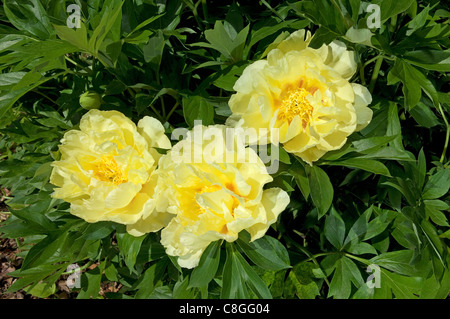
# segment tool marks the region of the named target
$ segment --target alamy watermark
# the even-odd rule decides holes
[[[81,288],[81,271],[79,266],[75,263],[76,264],[72,264],[67,267],[66,272],[70,272],[71,273],[66,280],[66,284],[68,288],[72,289],[73,288]]]
[[[379,266],[375,264],[371,264],[367,267],[366,272],[370,274],[367,279],[366,281],[366,285],[367,285],[369,289],[380,288],[381,286],[381,271]]]
[[[67,27],[72,29],[75,28],[81,28],[81,9],[78,5],[74,4],[70,4],[67,8],[67,13],[71,13],[68,17],[66,21],[66,23]]]
[[[366,24],[369,29],[376,28],[378,28],[377,29],[381,27],[381,10],[379,5],[375,4],[368,4],[365,10],[367,12],[371,12],[366,21]]]

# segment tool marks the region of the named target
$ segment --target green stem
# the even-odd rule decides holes
[[[166,118],[166,116],[165,105],[164,100],[162,96],[158,97],[160,98],[160,100],[162,108],[162,118]]]
[[[65,59],[79,68],[80,68],[85,71],[90,75],[94,74],[92,73],[94,72],[90,69],[81,65],[75,61],[66,56],[65,55]]]
[[[176,103],[172,109],[171,109],[166,118],[167,123],[169,120],[169,119],[175,110],[178,108],[179,104],[177,101]]]
[[[38,90],[34,89],[34,90],[31,91],[35,93],[36,93],[42,96],[53,103],[54,104],[58,106],[59,106],[56,101],[55,101],[49,97],[45,94],[41,92]]]
[[[161,114],[159,112],[153,105],[149,105],[152,110],[161,122],[163,119],[163,118]]]
[[[364,71],[364,65],[360,62],[358,62],[359,69],[360,75],[360,80],[362,85],[364,86],[366,85]]]
[[[369,92],[372,93],[376,83],[379,73],[383,60],[383,56],[379,56],[374,67],[374,68],[369,86]]]
[[[65,272],[64,272],[60,275],[68,275],[78,272],[80,272],[85,269],[91,266],[93,263],[94,262],[90,261],[89,262],[82,266],[78,268]]]
[[[128,87],[127,90],[134,100],[135,96],[135,93],[132,89]]]
[[[444,161],[448,146],[449,142],[450,134],[450,127],[447,119],[440,103],[438,105],[439,111],[443,119],[446,126],[446,136],[443,151],[440,160],[441,163],[444,163]]]
[[[345,23],[346,21],[345,17],[342,11],[338,5],[337,4],[335,0],[330,1],[332,2],[332,4],[340,14],[341,16],[342,21]]]
[[[368,260],[349,254],[350,253],[344,253],[344,257],[345,256],[349,258],[353,259],[362,263],[369,266],[371,264],[373,264]]]
[[[325,273],[320,265],[317,260],[319,257],[331,255],[336,253],[338,252],[328,252],[320,253],[313,255],[307,250],[300,245],[288,236],[286,236],[289,241],[298,249],[303,253],[308,256],[308,258],[304,260],[303,259],[300,263],[311,261],[319,268],[324,276],[324,280],[328,286],[329,288],[330,284],[330,283]]]
[[[396,15],[392,17],[391,16],[390,27],[390,31],[393,33],[395,30],[397,22],[397,15]]]
[[[183,0],[183,1],[187,7],[191,10],[197,23],[200,28],[202,28],[202,25],[198,15],[197,8],[198,2],[197,5],[195,5],[188,0]]]
[[[371,63],[375,61],[381,57],[384,59],[390,60],[394,60],[396,59],[385,55],[379,55],[374,57],[369,60],[368,60],[364,63],[363,67],[365,67]]]
[[[203,12],[204,20],[207,21],[208,19],[208,13],[206,0],[201,0]]]
[[[21,249],[22,248],[22,244],[21,246],[20,242],[18,238],[15,238],[16,246],[17,244],[18,249]]]

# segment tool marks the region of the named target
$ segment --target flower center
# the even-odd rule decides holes
[[[280,103],[279,108],[278,119],[282,121],[287,121],[290,123],[297,114],[301,118],[303,128],[305,128],[309,122],[311,116],[313,111],[313,107],[309,102],[306,97],[312,93],[303,88],[290,89],[292,90],[287,91]]]
[[[94,177],[99,180],[104,181],[110,182],[116,185],[127,182],[127,180],[122,170],[118,166],[113,156],[104,156],[94,164],[95,167],[93,171]]]

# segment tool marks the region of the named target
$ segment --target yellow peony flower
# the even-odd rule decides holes
[[[132,224],[145,216],[153,221],[153,232],[166,225],[168,220],[166,215],[153,212],[157,201],[153,198],[154,188],[153,173],[161,156],[154,147],[168,149],[172,146],[170,141],[164,133],[164,129],[161,123],[154,118],[146,117],[140,120],[137,126],[120,112],[91,110],[82,117],[79,130],[71,130],[64,134],[60,147],[61,159],[52,163],[53,169],[50,182],[56,186],[52,196],[70,203],[70,212],[88,222],[107,221],[112,221],[124,224]]]
[[[238,143],[233,131],[226,131],[227,127],[218,125],[206,127],[198,125],[182,140],[160,159],[157,173],[160,183],[166,187],[161,197],[166,199],[165,208],[161,207],[175,216],[161,232],[161,242],[165,247],[168,255],[177,256],[179,265],[186,268],[192,268],[197,265],[203,252],[212,241],[225,240],[231,242],[237,239],[239,231],[246,230],[250,233],[252,241],[262,237],[289,203],[289,197],[286,192],[278,188],[263,189],[265,184],[272,181],[272,177],[268,174],[265,166],[254,150]],[[237,149],[241,145],[242,154],[238,154]],[[198,128],[203,132],[195,137]]]
[[[234,85],[235,94],[231,97],[229,104],[233,114],[228,121],[228,125],[257,128],[275,129],[279,130],[279,142],[283,144],[285,150],[298,156],[310,164],[317,160],[327,152],[341,148],[350,134],[363,128],[369,123],[372,117],[372,110],[368,106],[372,99],[368,90],[361,85],[348,82],[357,70],[354,52],[348,51],[344,43],[336,41],[316,49],[308,47],[312,38],[309,32],[300,30],[293,33],[267,54],[267,59],[257,61],[248,66]]]

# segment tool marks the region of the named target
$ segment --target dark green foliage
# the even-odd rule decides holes
[[[8,291],[23,289],[39,297],[54,296],[56,282],[74,262],[82,268],[81,288],[73,288],[80,298],[100,298],[99,289],[102,282],[119,282],[120,291],[107,293],[106,298],[445,298],[450,293],[449,212],[450,169],[448,160],[450,96],[448,90],[450,63],[450,15],[444,1],[388,0],[371,1],[381,7],[380,28],[366,28],[370,13],[360,0],[262,1],[249,3],[244,1],[205,1],[79,0],[73,2],[81,6],[82,28],[69,30],[66,25],[68,1],[38,0],[4,0],[0,17],[0,186],[10,190],[13,196],[5,200],[11,217],[0,228],[3,238],[24,238],[21,248],[22,268],[11,274],[19,278]],[[69,204],[49,197],[54,187],[49,183],[51,162],[59,158],[58,145],[65,131],[77,126],[85,110],[79,103],[80,94],[91,91],[101,96],[100,110],[118,110],[135,121],[146,115],[160,119],[169,135],[174,128],[193,126],[195,120],[202,120],[204,124],[222,124],[231,113],[227,103],[236,80],[250,63],[266,56],[271,43],[281,41],[288,33],[305,27],[314,33],[313,48],[338,38],[358,54],[358,71],[352,81],[368,86],[374,99],[370,106],[374,113],[372,121],[363,131],[351,135],[342,149],[328,153],[312,166],[281,150],[279,169],[272,184],[288,191],[292,202],[263,238],[250,243],[248,233],[242,233],[235,243],[215,242],[208,247],[196,270],[180,269],[175,259],[166,255],[157,232],[137,238],[127,234],[124,226],[109,222],[90,224],[69,214]],[[348,32],[351,28],[369,31],[362,38]]]

